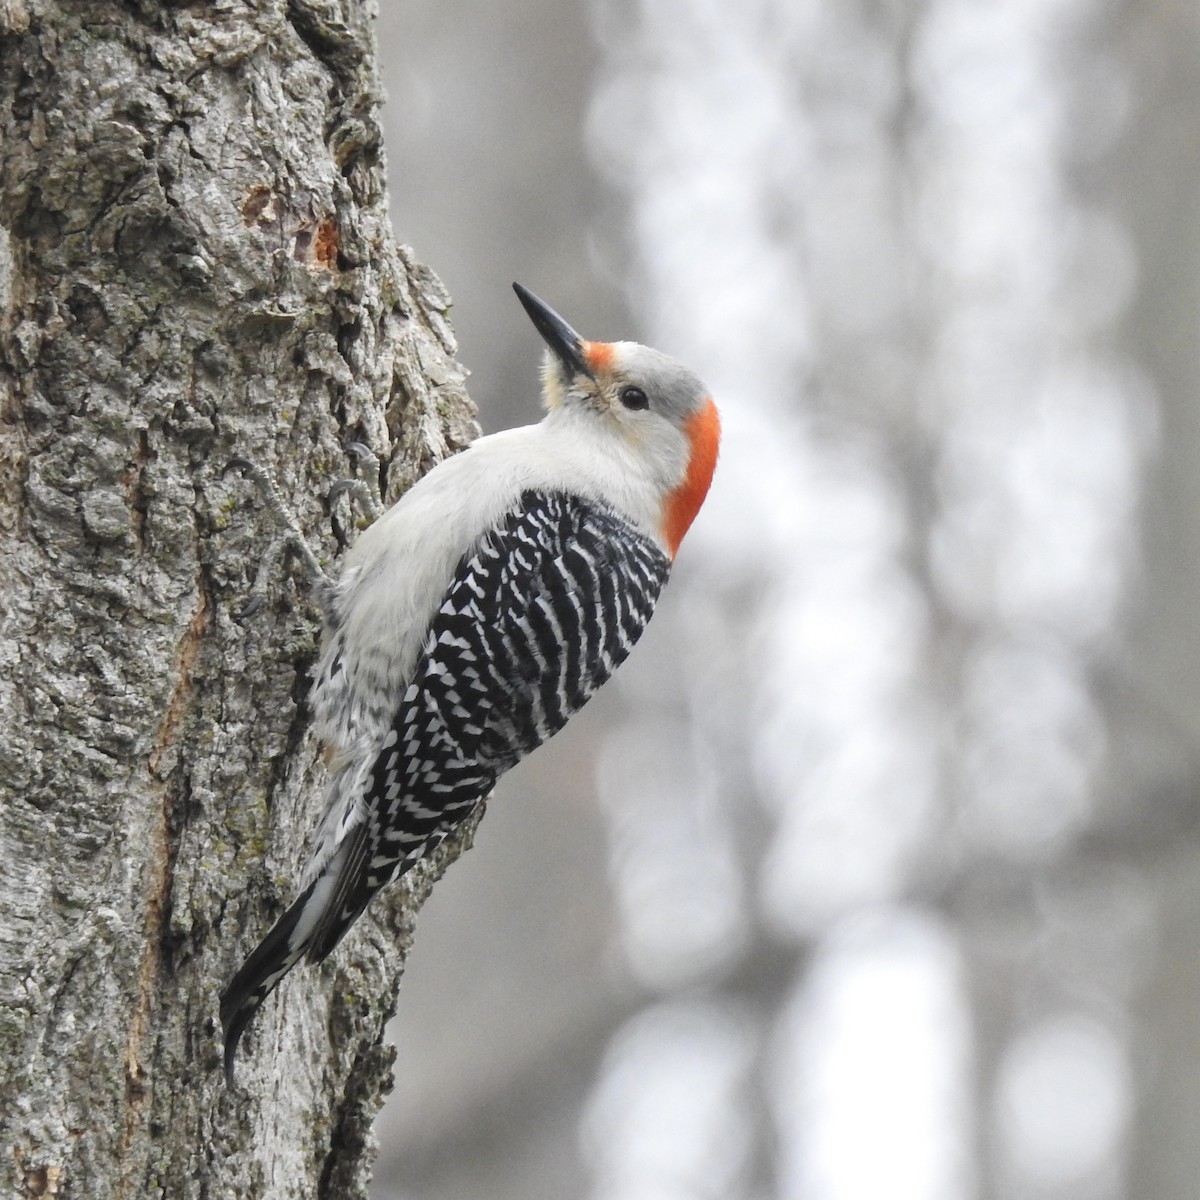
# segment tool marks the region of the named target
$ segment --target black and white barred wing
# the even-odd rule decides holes
[[[647,624],[669,571],[664,553],[616,514],[566,494],[532,492],[462,561],[427,634],[414,675],[380,751],[364,778],[362,794],[348,795],[344,831],[328,859],[239,970],[222,995],[226,1073],[231,1079],[237,1043],[261,1002],[303,955],[318,962],[332,950],[378,889],[424,856],[488,794],[498,777],[565,724],[627,656]]]
[[[436,639],[427,647],[427,693],[436,691],[432,670],[466,685],[454,687],[446,724],[468,731],[461,749],[500,775],[564,726],[624,661],[649,621],[669,571],[669,560],[655,545],[617,515],[568,495],[527,494],[499,535],[486,539],[449,595],[435,625]]]
[[[414,676],[372,771],[365,800],[367,815],[342,875],[340,894],[309,952],[314,960],[327,954],[378,888],[424,856],[488,794],[497,778],[564,725],[623,662],[647,625],[669,570],[669,561],[657,546],[616,514],[567,494],[533,492],[524,494],[518,507],[463,560],[428,633]]]

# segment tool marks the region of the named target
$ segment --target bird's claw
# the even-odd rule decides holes
[[[380,494],[363,478],[347,478],[335,482],[328,491],[328,499],[331,504],[341,495],[346,494],[359,504],[373,522],[383,513]],[[372,472],[375,479],[379,481],[381,466],[380,459],[373,450],[362,442],[352,441],[345,444],[344,448],[357,462],[358,470]]]
[[[265,603],[264,595],[254,593],[253,590],[245,602],[232,611],[233,619],[239,623],[243,623],[260,610]]]

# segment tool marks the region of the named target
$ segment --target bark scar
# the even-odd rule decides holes
[[[160,769],[165,755],[173,748],[179,727],[188,708],[193,692],[192,673],[209,621],[209,604],[205,590],[201,587],[196,608],[178,646],[175,672],[176,680],[148,762],[150,773],[161,780],[166,777]]]
[[[118,1161],[125,1164],[116,1196],[121,1200],[140,1192],[140,1182],[136,1177],[140,1157],[131,1152],[142,1125],[149,1089],[142,1061],[163,959],[162,937],[172,884],[173,852],[170,823],[171,788],[164,785],[150,834],[152,845],[146,866],[143,953],[138,973],[137,994],[125,1052],[125,1120]],[[175,766],[174,756],[164,772],[163,760],[173,748],[194,693],[193,671],[209,622],[210,605],[205,587],[199,587],[197,605],[179,643],[176,655],[175,682],[147,765],[152,777],[166,784]]]

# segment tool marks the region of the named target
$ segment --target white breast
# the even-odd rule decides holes
[[[559,489],[587,496],[616,509],[660,544],[661,483],[648,477],[642,455],[611,429],[602,414],[572,414],[565,420],[552,413],[541,423],[479,439],[464,452],[436,466],[362,535],[348,554],[335,593],[336,625],[326,634],[312,699],[320,735],[337,752],[337,767],[373,753],[389,727],[422,647],[427,626],[441,603],[460,560],[528,489]],[[589,421],[585,436],[580,436],[579,420]]]

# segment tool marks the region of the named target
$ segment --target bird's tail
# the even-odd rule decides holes
[[[343,839],[342,844],[243,964],[221,995],[220,1010],[225,1042],[224,1060],[227,1081],[232,1085],[234,1058],[240,1038],[263,1002],[301,958],[307,956],[310,963],[319,963],[336,945],[373,893],[357,894],[353,883],[359,876],[367,844],[365,827],[355,826]]]
[[[227,1082],[233,1084],[235,1052],[242,1035],[262,1003],[306,952],[313,921],[304,919],[319,881],[314,881],[290,907],[246,960],[221,995],[220,1013],[224,1034],[224,1063]]]

